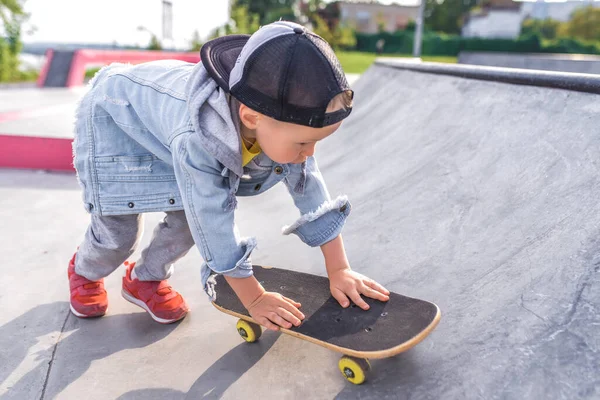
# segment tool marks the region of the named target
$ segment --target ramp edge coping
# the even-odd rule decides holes
[[[530,70],[511,68],[439,63],[431,62],[424,62],[417,60],[402,60],[391,58],[379,58],[375,60],[376,65],[398,69],[441,75],[447,75],[470,79],[543,87],[562,89],[596,94],[600,94],[600,75],[576,73],[535,70]]]

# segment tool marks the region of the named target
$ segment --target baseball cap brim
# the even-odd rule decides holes
[[[203,45],[200,52],[201,60],[207,71],[220,87],[229,93],[229,80],[231,72],[242,49],[250,37],[250,35],[227,35],[209,41]]]

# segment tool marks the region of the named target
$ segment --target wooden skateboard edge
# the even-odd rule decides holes
[[[327,342],[318,340],[306,335],[280,327],[279,330],[284,333],[343,354],[346,355],[359,358],[378,359],[388,358],[408,350],[415,346],[425,339],[437,326],[441,318],[441,312],[439,308],[436,304],[432,303],[436,308],[436,315],[433,320],[422,332],[403,344],[385,350],[373,351],[359,351],[334,345]],[[255,321],[251,317],[228,310],[218,305],[214,302],[211,302],[215,308],[226,314],[260,325]]]

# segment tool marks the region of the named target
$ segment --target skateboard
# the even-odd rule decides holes
[[[354,384],[362,384],[372,370],[368,359],[378,359],[391,357],[412,348],[428,336],[438,324],[441,314],[437,305],[427,301],[408,297],[391,292],[389,302],[383,302],[362,296],[371,308],[366,311],[353,304],[347,308],[343,308],[331,295],[328,278],[284,269],[253,265],[254,275],[267,291],[277,292],[300,303],[305,318],[300,326],[289,329],[280,328],[281,332],[325,347],[343,354],[337,366],[345,379]],[[262,327],[253,320],[222,275],[218,275],[216,279],[214,305],[218,310],[238,318],[237,331],[246,342],[255,342],[262,335]]]

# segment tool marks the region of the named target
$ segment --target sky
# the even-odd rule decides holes
[[[147,45],[152,35],[146,31],[139,31],[137,26],[143,26],[160,38],[162,34],[162,0],[26,0],[24,9],[31,14],[29,24],[38,28],[34,33],[23,38],[23,42],[100,43],[112,43],[116,42],[120,45]],[[175,47],[188,46],[193,36],[194,31],[198,30],[201,37],[205,37],[215,28],[225,23],[228,18],[228,0],[173,0],[173,34]]]
[[[161,38],[162,32],[162,0],[26,0],[25,9],[32,15],[28,23],[38,28],[34,33],[23,38],[23,42],[98,43],[116,43],[120,45],[134,45],[147,46],[151,36],[147,31],[138,31],[137,26],[143,26]],[[187,48],[196,29],[203,39],[215,28],[224,24],[228,18],[228,0],[173,0],[173,42],[162,42],[167,47]],[[395,0],[382,0],[381,3],[391,3]],[[419,0],[396,0],[412,3]]]
[[[162,0],[26,0],[24,9],[32,15],[28,23],[38,28],[34,33],[23,38],[24,42],[99,43],[111,43],[116,42],[120,45],[147,45],[151,36],[147,31],[138,31],[137,26],[144,26],[160,38],[162,34]],[[215,28],[224,24],[228,18],[228,0],[171,0],[173,4],[173,34],[175,47],[188,47],[196,29],[203,39]],[[382,3],[390,3],[394,0],[383,0]],[[419,0],[396,0],[413,2]]]

